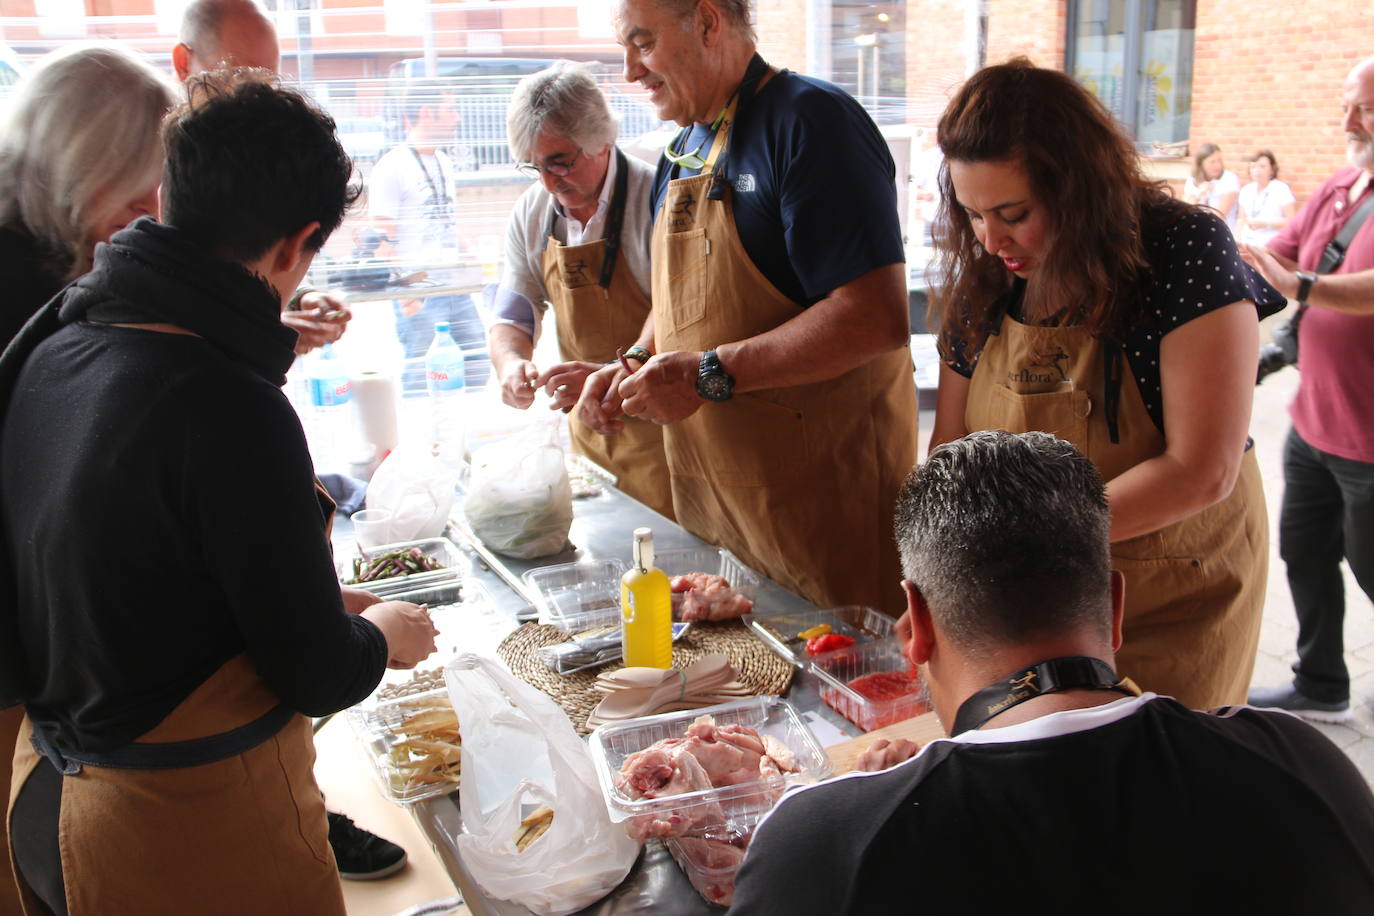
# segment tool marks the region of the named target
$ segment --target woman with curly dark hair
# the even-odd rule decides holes
[[[1257,643],[1266,577],[1267,521],[1259,474],[1248,436],[1258,337],[1258,312],[1281,309],[1284,299],[1241,262],[1226,224],[1215,213],[1174,200],[1163,186],[1143,177],[1134,147],[1098,101],[1069,76],[1019,60],[983,69],[964,85],[940,118],[938,138],[945,157],[936,244],[942,251],[932,317],[941,329],[942,369],[932,447],[978,429],[1050,432],[1072,442],[1097,465],[1109,487],[1114,563],[1127,577],[1125,640],[1118,669],[1147,689],[1177,697],[1192,708],[1244,701]],[[1055,570],[1046,570],[1046,588],[1053,588]]]

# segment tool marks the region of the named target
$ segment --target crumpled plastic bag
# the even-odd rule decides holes
[[[474,452],[465,506],[466,521],[474,534],[490,549],[515,558],[528,559],[552,555],[564,550],[573,516],[572,493],[563,450],[558,438],[558,419],[533,423],[505,440],[486,445]]]
[[[403,444],[394,450],[381,464],[368,486],[366,504],[368,508],[386,510],[392,513],[391,531],[385,542],[399,542],[440,536],[448,523],[457,477],[456,471],[431,454],[429,450]]]
[[[496,660],[468,652],[455,658],[446,671],[448,690],[462,729],[462,779],[459,790],[465,831],[456,839],[457,849],[469,871],[489,895],[523,905],[541,916],[558,916],[577,911],[604,897],[622,882],[638,856],[639,846],[620,826],[611,823],[587,745],[576,734],[567,716],[549,697],[511,674]],[[521,852],[514,841],[522,816],[522,805],[548,805],[554,812],[548,831]]]

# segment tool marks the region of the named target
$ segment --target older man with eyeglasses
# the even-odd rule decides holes
[[[648,348],[636,344],[649,314],[651,211],[648,203],[654,176],[653,168],[615,147],[617,124],[594,78],[580,65],[562,61],[519,82],[508,110],[508,137],[521,171],[539,180],[518,199],[508,222],[504,275],[496,292],[495,321],[489,330],[490,354],[506,404],[528,409],[540,387],[549,393],[553,410],[575,405],[587,376],[620,356],[635,366],[649,359]],[[569,428],[575,449],[617,475],[621,489],[662,514],[672,517],[671,493],[661,428],[645,420],[627,420],[622,434],[611,438],[599,435],[574,419]],[[539,372],[532,356],[545,312],[551,304],[562,362]]]

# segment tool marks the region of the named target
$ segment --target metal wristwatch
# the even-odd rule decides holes
[[[1305,304],[1312,288],[1318,281],[1319,275],[1311,271],[1303,270],[1299,270],[1295,272],[1299,282],[1295,298],[1300,303]]]
[[[732,398],[734,379],[723,369],[715,349],[704,351],[700,362],[696,386],[698,394],[703,398],[715,402],[723,402]]]

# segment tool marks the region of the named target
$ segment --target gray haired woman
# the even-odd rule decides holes
[[[5,292],[0,307],[0,347],[9,342],[32,313],[68,282],[89,269],[95,246],[141,215],[157,215],[157,191],[163,161],[158,139],[161,119],[177,98],[171,80],[131,50],[109,44],[75,46],[48,54],[19,81],[0,130],[0,288]]]

